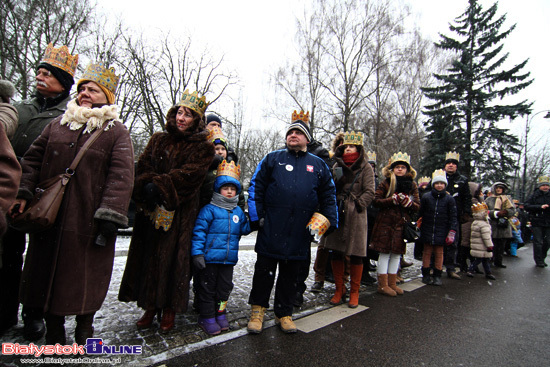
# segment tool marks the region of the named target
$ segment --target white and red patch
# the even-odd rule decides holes
[[[314,172],[314,167],[312,165],[308,165],[306,166],[307,172]]]

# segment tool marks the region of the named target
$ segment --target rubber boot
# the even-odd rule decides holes
[[[53,345],[57,344],[64,345],[66,344],[66,339],[64,323],[65,323],[65,317],[51,314],[45,314],[46,328],[46,337],[45,337],[47,345]]]
[[[429,285],[433,284],[433,280],[430,274],[430,268],[428,267],[422,267],[422,282],[425,284]]]
[[[344,302],[345,300],[344,275],[345,264],[344,261],[332,260],[331,263],[335,284],[336,289],[334,294],[329,303],[333,305],[338,305]]]
[[[404,293],[403,289],[397,286],[397,274],[388,274],[388,285],[391,289],[395,291],[397,295],[403,295]]]
[[[80,345],[87,345],[87,339],[93,337],[94,330],[93,326],[93,322],[95,313],[83,315],[76,315],[76,322],[77,324],[75,330],[75,342]]]
[[[397,295],[395,291],[388,286],[388,274],[378,274],[378,287],[377,292],[388,296],[395,296]]]
[[[350,269],[350,296],[349,300],[348,307],[353,308],[358,307],[359,291],[363,269],[363,264],[351,264]]]

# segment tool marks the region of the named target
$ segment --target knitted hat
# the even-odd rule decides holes
[[[312,137],[309,128],[309,111],[305,115],[303,110],[298,114],[295,110],[292,115],[292,121],[288,128],[285,136],[288,136],[291,130],[296,129],[302,131],[305,135],[308,142],[312,142]]]
[[[540,176],[537,181],[537,185],[536,183],[537,188],[539,188],[544,185],[550,185],[550,177],[548,176]]]
[[[208,116],[207,114],[206,122],[207,126],[210,122],[214,121],[218,122],[220,126],[221,129],[222,125],[222,122],[220,118],[217,115],[213,114],[209,114]]]
[[[36,68],[37,71],[42,68],[50,71],[52,75],[56,78],[63,87],[65,92],[69,93],[71,89],[74,84],[74,78],[70,74],[63,70],[42,61]]]
[[[448,183],[448,180],[447,182],[445,171],[444,171],[440,169],[439,170],[435,170],[432,175],[432,181],[431,179],[432,187],[435,183],[439,182],[443,182],[447,187]]]

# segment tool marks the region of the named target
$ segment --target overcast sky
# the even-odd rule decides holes
[[[184,36],[190,33],[194,35],[193,46],[202,43],[224,55],[227,65],[237,71],[244,87],[243,92],[247,101],[256,101],[266,84],[269,74],[285,63],[285,58],[294,53],[294,31],[295,19],[311,1],[305,0],[280,0],[274,1],[240,0],[229,1],[223,0],[206,1],[140,0],[98,0],[99,6],[109,13],[120,13],[127,25],[145,30],[155,28]],[[510,52],[510,62],[517,63],[529,58],[529,62],[524,70],[530,71],[535,81],[526,91],[522,92],[521,97],[535,102],[533,112],[550,109],[550,100],[548,90],[550,83],[549,61],[550,49],[547,42],[550,35],[550,0],[500,0],[498,16],[507,13],[507,20],[501,31],[517,22],[516,30],[505,40],[505,50]],[[454,36],[448,29],[448,25],[467,8],[467,0],[402,0],[410,4],[415,20],[425,37],[438,41],[438,33]],[[550,120],[544,120],[542,112],[533,119],[533,125],[539,133],[546,134],[550,131]],[[261,106],[250,106],[246,114],[256,115],[261,114]],[[510,126],[516,132],[523,131],[524,122]],[[494,1],[482,0],[481,3],[486,10]],[[252,104],[261,104],[266,102],[255,102]]]

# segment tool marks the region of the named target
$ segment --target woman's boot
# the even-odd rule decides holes
[[[430,274],[430,268],[428,267],[422,267],[422,282],[427,285],[429,285],[433,284],[433,280]]]
[[[162,316],[161,320],[160,327],[161,330],[166,332],[170,330],[174,327],[175,317],[175,312],[173,309],[169,308],[164,308],[162,312]]]
[[[396,292],[388,286],[388,274],[378,274],[378,287],[377,292],[388,296],[396,296]]]
[[[46,327],[46,337],[45,337],[47,345],[54,345],[56,344],[65,345],[66,343],[65,326],[64,328],[65,317],[63,316],[53,315],[48,313],[45,315]]]
[[[403,295],[404,293],[403,289],[397,286],[397,274],[388,274],[388,286],[393,290],[399,295]]]
[[[329,303],[333,305],[338,305],[344,302],[345,298],[344,275],[344,271],[345,265],[344,261],[336,260],[332,260],[331,263],[334,279],[336,289],[334,294]]]
[[[153,309],[151,310],[146,310],[142,317],[136,322],[136,325],[138,329],[143,329],[148,328],[151,326],[155,316],[157,314],[157,310]],[[159,321],[160,319],[160,310],[159,313]]]
[[[75,340],[78,345],[87,345],[87,339],[93,337],[94,328],[93,327],[93,323],[95,312],[90,314],[82,315],[77,315],[76,318]]]
[[[351,264],[350,269],[350,297],[348,305],[350,308],[354,308],[358,307],[359,290],[360,286],[363,269],[363,264]]]

